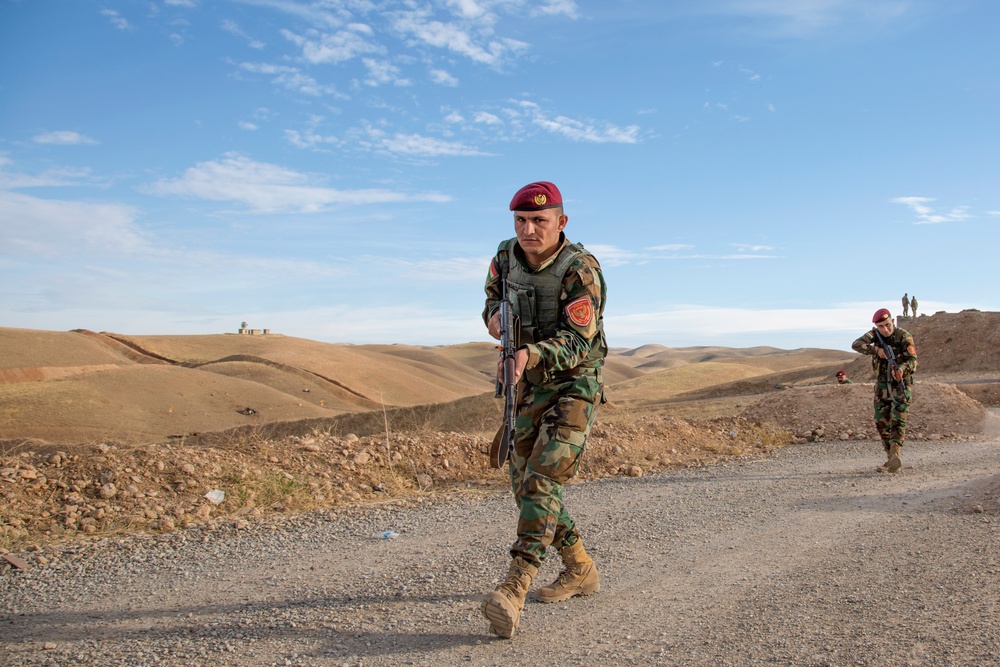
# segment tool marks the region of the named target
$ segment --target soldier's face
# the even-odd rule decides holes
[[[514,211],[515,232],[520,246],[528,259],[533,264],[539,264],[550,257],[557,249],[561,233],[565,227],[568,220],[567,216],[562,213],[562,208],[555,208],[536,211]]]
[[[894,326],[893,321],[890,319],[876,325],[876,327],[883,336],[888,336],[892,334],[894,330]]]

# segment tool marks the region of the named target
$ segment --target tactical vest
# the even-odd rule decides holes
[[[535,343],[554,336],[558,329],[560,313],[560,296],[564,277],[574,262],[587,253],[582,244],[568,243],[549,266],[538,272],[529,272],[515,255],[516,241],[512,239],[501,244],[500,251],[506,250],[508,267],[508,295],[514,312],[520,321],[521,344]],[[587,357],[572,371],[558,371],[559,375],[570,375],[579,369],[598,369],[607,353],[602,315],[598,318],[596,339]],[[526,379],[533,384],[543,384],[550,378],[551,374],[539,368],[526,370]]]

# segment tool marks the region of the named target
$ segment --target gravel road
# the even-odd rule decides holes
[[[1000,516],[971,510],[984,479],[1000,473],[1000,442],[923,441],[906,445],[903,470],[897,475],[876,474],[879,447],[871,442],[840,442],[790,446],[773,453],[718,466],[572,485],[566,495],[602,575],[601,593],[550,606],[528,601],[519,631],[511,641],[492,638],[478,610],[479,599],[505,572],[514,523],[513,502],[505,493],[463,494],[431,499],[416,507],[394,505],[293,518],[280,523],[101,541],[71,549],[45,568],[10,572],[0,578],[0,665],[198,665],[207,666],[292,665],[525,665],[543,662],[571,665],[1000,665]],[[559,570],[553,557],[538,575],[546,584]],[[377,540],[372,534],[388,529],[401,533],[397,539]]]

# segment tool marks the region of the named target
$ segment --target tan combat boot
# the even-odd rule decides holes
[[[593,561],[586,553],[581,539],[576,543],[559,551],[565,568],[553,583],[538,590],[535,596],[539,601],[545,603],[551,603],[563,601],[577,595],[590,595],[600,591],[599,574]]]
[[[889,462],[890,454],[890,444],[883,442],[883,447],[885,451],[887,458],[886,462],[880,466],[876,468],[876,472],[881,472],[883,473],[888,472],[890,461]]]
[[[897,472],[901,467],[901,456],[900,458],[902,444],[896,442],[891,443],[888,455],[889,457],[885,465],[886,469],[886,472],[893,473]]]
[[[512,562],[506,580],[498,586],[482,603],[481,610],[486,619],[490,621],[490,631],[501,637],[511,638],[518,626],[521,613],[530,584],[537,573],[537,568],[529,563],[521,557],[517,557]]]

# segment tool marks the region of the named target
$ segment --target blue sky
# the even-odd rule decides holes
[[[917,295],[921,311],[999,310],[997,256],[1000,239],[1000,4],[990,0],[707,0],[695,1],[501,0],[212,0],[0,1],[0,326],[58,330],[83,328],[132,334],[196,334],[234,331],[241,323],[326,342],[436,345],[489,340],[479,317],[489,257],[513,229],[507,204],[518,187],[535,180],[553,180],[564,193],[570,239],[584,243],[601,260],[609,290],[605,329],[613,347],[706,345],[847,348],[883,304],[897,314],[903,292]]]

